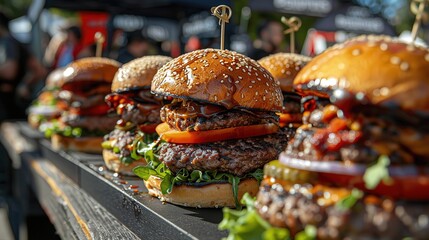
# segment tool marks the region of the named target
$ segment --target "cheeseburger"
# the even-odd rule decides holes
[[[283,97],[283,106],[282,111],[278,114],[280,118],[280,127],[289,127],[290,124],[295,125],[302,123],[301,104],[301,96],[294,92],[293,87],[293,81],[298,72],[312,59],[309,57],[291,53],[276,53],[263,58],[257,62],[271,73],[275,80],[279,82]]]
[[[105,96],[110,93],[112,81],[116,72],[120,66],[118,62],[109,59],[96,57],[91,57],[78,60],[68,65],[64,71],[64,79],[61,83],[60,87],[59,98],[66,102],[67,106],[67,110],[63,112],[59,120],[59,126],[54,129],[55,133],[52,136],[52,144],[55,149],[72,150],[93,153],[102,153],[101,145],[104,135],[113,129],[118,118],[115,114],[108,114],[109,107],[104,100]]]
[[[46,79],[45,86],[40,93],[35,101],[31,105],[28,110],[28,122],[34,129],[39,129],[40,125],[58,118],[61,114],[61,111],[65,109],[65,103],[58,98],[59,86],[60,86],[64,77],[63,76],[64,68],[59,68],[54,70],[48,75]]]
[[[146,56],[132,61],[122,66],[116,74],[113,80],[111,88],[112,93],[107,96],[105,100],[111,108],[113,108],[120,117],[116,124],[115,129],[108,134],[104,136],[103,149],[103,158],[108,169],[122,174],[133,175],[132,169],[136,166],[146,164],[143,158],[135,154],[135,140],[142,140],[144,144],[148,144],[159,138],[154,129],[160,122],[159,112],[162,105],[162,98],[156,97],[150,92],[150,88],[153,77],[160,67],[172,59],[170,57],[160,56]]]
[[[429,147],[429,114],[429,50],[412,44],[404,43],[395,38],[380,36],[361,36],[332,47],[312,60],[294,79],[294,88],[304,96],[304,125],[299,128],[285,151],[280,154],[279,160],[265,165],[265,175],[255,204],[256,210],[262,218],[278,229],[288,229],[291,236],[311,232],[313,238],[321,239],[427,239],[429,230]]]
[[[258,187],[258,181],[262,176],[261,166],[277,157],[288,139],[279,129],[279,118],[275,112],[282,110],[283,98],[279,85],[268,72],[255,61],[233,51],[212,49],[204,49],[185,54],[171,61],[162,67],[155,76],[151,88],[154,94],[173,99],[171,103],[163,106],[160,113],[162,123],[156,129],[162,141],[151,150],[143,153],[150,158],[147,166],[134,168],[134,172],[145,180],[145,184],[150,194],[168,202],[184,206],[201,207],[235,206],[238,199],[246,192],[256,194]]]

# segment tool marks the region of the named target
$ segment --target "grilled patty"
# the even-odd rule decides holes
[[[258,111],[253,111],[242,109],[238,109],[228,110],[222,107],[213,105],[203,104],[199,104],[195,102],[173,102],[173,103],[166,105],[161,109],[160,114],[161,120],[167,123],[170,127],[180,131],[199,131],[210,130],[242,126],[270,123],[278,123],[278,117],[274,112]],[[207,112],[204,113],[199,109],[207,107],[211,108],[209,113]]]
[[[424,203],[400,201],[395,201],[388,199],[381,199],[378,201],[370,203],[358,202],[350,209],[343,210],[338,208],[334,205],[324,206],[318,203],[317,198],[311,192],[312,184],[296,184],[289,190],[284,189],[281,184],[275,184],[271,185],[263,183],[260,188],[255,206],[258,210],[260,216],[269,222],[274,226],[281,227],[286,227],[294,234],[303,230],[305,226],[310,224],[317,227],[317,239],[403,239],[406,237],[410,237],[414,239],[427,239],[427,234],[429,230],[429,206]],[[317,192],[318,196],[323,196],[327,193]]]
[[[169,169],[176,172],[183,168],[190,170],[205,170],[229,173],[240,176],[260,168],[266,163],[272,160],[277,159],[278,155],[285,147],[288,139],[292,133],[290,132],[279,132],[279,133],[258,137],[243,139],[222,141],[204,144],[183,144],[165,143],[161,146],[159,154],[160,160],[166,163]]]

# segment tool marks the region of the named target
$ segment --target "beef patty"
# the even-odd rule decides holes
[[[229,110],[220,106],[208,104],[200,104],[193,101],[177,101],[177,100],[161,108],[160,115],[162,121],[167,123],[170,127],[180,131],[199,131],[210,130],[242,126],[270,123],[278,123],[279,117],[274,112],[260,111],[252,111],[244,109],[235,109]]]
[[[291,130],[287,132],[282,131],[278,133],[264,136],[243,139],[222,141],[203,144],[185,144],[163,143],[159,152],[159,157],[173,172],[177,172],[183,168],[190,170],[205,170],[229,173],[240,176],[262,167],[263,165],[272,160],[277,159],[279,154],[285,147],[288,139],[292,134]]]

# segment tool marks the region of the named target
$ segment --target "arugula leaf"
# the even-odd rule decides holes
[[[317,236],[317,228],[313,225],[306,225],[304,231],[302,231],[296,234],[295,239],[298,240],[315,240]]]
[[[388,168],[389,164],[390,166],[390,161],[389,157],[385,155],[381,155],[378,160],[377,163],[367,168],[364,174],[363,179],[365,183],[365,187],[368,189],[375,189],[382,180],[385,184],[389,184],[393,181],[392,180],[389,175]]]
[[[335,206],[336,207],[342,210],[347,210],[352,208],[357,202],[357,201],[363,197],[363,192],[357,189],[353,189],[350,195],[338,201]]]
[[[219,183],[227,182],[232,185],[233,197],[234,197],[237,208],[241,208],[238,199],[238,186],[241,180],[245,178],[254,178],[261,182],[263,175],[263,170],[259,169],[242,177],[241,178],[228,173],[223,173],[215,171],[207,171],[182,169],[176,173],[174,173],[164,164],[166,163],[160,161],[156,153],[163,142],[159,140],[150,144],[147,144],[141,141],[138,141],[135,146],[137,155],[143,155],[147,162],[147,166],[139,166],[133,169],[135,174],[145,180],[148,180],[151,175],[159,178],[162,180],[161,185],[161,192],[164,194],[170,194],[175,185],[187,183]],[[150,174],[146,173],[150,172]]]
[[[241,203],[245,204],[247,208],[244,210],[240,211],[227,208],[223,208],[223,219],[218,226],[219,230],[229,230],[229,234],[226,240],[275,240],[279,239],[284,240],[290,239],[290,235],[287,229],[273,227],[267,222],[259,216],[254,206],[255,197],[254,199],[247,193],[243,195]]]

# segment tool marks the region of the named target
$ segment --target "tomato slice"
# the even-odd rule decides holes
[[[171,143],[192,144],[206,143],[226,140],[233,139],[237,139],[246,138],[263,135],[270,134],[277,132],[279,127],[274,123],[245,126],[241,126],[237,127],[220,129],[203,131],[178,131],[170,128],[167,123],[163,123],[157,126],[156,131],[161,137],[164,140]]]
[[[144,133],[155,133],[156,131],[156,127],[157,129],[158,124],[141,124],[143,125],[139,125],[139,129]]]
[[[102,104],[94,106],[93,106],[86,108],[75,108],[71,107],[69,110],[71,113],[84,116],[94,116],[103,115],[107,114],[110,109],[108,105],[106,104]]]
[[[335,162],[299,159],[281,152],[279,158],[281,163],[288,167],[314,172],[318,174],[318,180],[325,183],[334,184],[338,186],[350,188],[357,188],[365,192],[376,195],[390,197],[395,199],[414,200],[416,201],[429,200],[429,168],[410,165],[402,166],[392,166],[388,167],[390,178],[393,180],[387,184],[381,181],[375,189],[366,189],[363,176],[368,166],[363,164],[345,164],[341,162]]]
[[[292,123],[301,123],[302,121],[302,114],[298,113],[290,114],[292,113],[276,113],[278,114],[280,118],[279,120],[280,124],[280,127],[285,127],[287,124]]]

